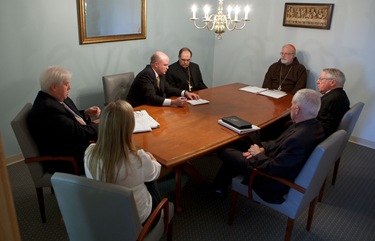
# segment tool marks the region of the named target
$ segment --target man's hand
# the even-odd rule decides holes
[[[191,93],[187,91],[185,91],[185,95],[188,99],[192,100],[196,100],[200,99],[199,95],[195,94],[196,93]]]
[[[184,97],[178,97],[178,98],[171,100],[171,106],[183,107],[181,106],[183,106],[187,99]]]
[[[86,118],[91,117],[99,117],[101,112],[101,109],[97,106],[93,106],[89,108],[84,111],[85,115]]]
[[[266,150],[262,147],[260,147],[256,144],[252,145],[251,145],[247,152],[243,152],[243,154],[242,154],[246,159],[250,159],[250,158],[259,154],[260,153],[264,152]]]

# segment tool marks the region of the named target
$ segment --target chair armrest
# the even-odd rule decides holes
[[[159,216],[163,210],[164,212],[164,233],[166,234],[168,230],[169,210],[169,203],[167,198],[163,198],[162,200],[153,211],[147,221],[143,227],[143,228],[138,236],[137,241],[142,241],[147,234],[150,230],[151,226],[155,220],[155,218],[159,217]]]
[[[39,156],[37,157],[33,157],[25,158],[25,163],[41,162],[46,161],[67,161],[72,163],[74,171],[76,175],[79,175],[78,167],[76,161],[74,157],[66,156]]]
[[[255,177],[257,175],[263,176],[274,180],[284,184],[302,193],[305,193],[306,189],[286,179],[279,177],[275,177],[267,174],[255,168],[252,171],[252,172],[249,179],[248,192],[248,197],[251,201],[252,197],[252,188]]]

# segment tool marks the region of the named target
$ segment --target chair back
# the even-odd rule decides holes
[[[129,91],[134,79],[134,72],[126,72],[128,73],[124,73],[104,76],[102,77],[104,94],[105,101],[105,105],[113,101],[115,101],[119,99],[126,100]]]
[[[39,156],[38,148],[28,128],[27,119],[30,112],[32,108],[32,103],[27,103],[16,116],[11,122],[11,125],[23,155],[25,159],[28,158],[35,157]],[[28,163],[27,165],[36,186],[40,186],[37,184],[40,180],[41,181],[40,185],[43,186],[50,186],[49,179],[43,177],[45,173],[43,169],[42,164],[38,162]]]
[[[84,177],[63,173],[55,172],[52,177],[51,180],[70,240],[74,241],[91,240],[89,241],[109,240],[113,241],[120,240],[136,240],[142,228],[138,214],[132,191],[130,191],[123,186],[102,182]],[[161,228],[161,233],[157,240],[160,239],[163,233],[163,228]],[[163,223],[161,218],[158,223]]]
[[[327,176],[330,169],[336,159],[336,157],[342,145],[344,145],[345,140],[346,136],[346,131],[342,130],[338,130],[323,141],[316,147],[308,159],[303,168],[297,177],[294,182],[302,187],[307,191],[303,194],[291,188],[287,195],[286,200],[283,204],[289,206],[294,207],[294,217],[304,210],[309,205],[312,200],[318,196],[321,187],[324,181]]]
[[[340,157],[351,135],[362,111],[364,106],[364,102],[358,102],[349,109],[342,118],[337,130],[341,129],[346,131],[346,140],[339,153],[338,158]]]

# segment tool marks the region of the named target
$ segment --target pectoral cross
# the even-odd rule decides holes
[[[189,91],[193,90],[192,89],[192,86],[189,82]]]

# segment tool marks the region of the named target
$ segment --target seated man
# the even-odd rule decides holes
[[[199,66],[196,63],[190,62],[192,57],[192,53],[190,49],[185,47],[180,50],[178,57],[178,61],[171,65],[170,65],[168,70],[166,74],[166,79],[169,84],[177,88],[190,91],[194,91],[207,88],[203,81]]]
[[[74,103],[68,96],[69,91],[71,88],[70,83],[71,77],[71,73],[64,68],[56,66],[51,66],[44,71],[40,78],[41,89],[38,93],[28,118],[28,127],[37,145],[41,155],[60,156],[75,156],[80,173],[84,175],[83,162],[83,158],[84,152],[90,141],[97,140],[98,124],[91,124],[91,117],[98,117],[100,114],[100,108],[96,106],[91,107],[85,110],[78,110]],[[53,161],[43,163],[44,167],[48,172],[53,173],[57,171],[72,173],[73,169],[70,163]]]
[[[307,78],[307,74],[304,65],[300,64],[296,56],[296,48],[291,44],[287,44],[282,47],[282,51],[280,53],[281,57],[278,62],[271,65],[265,75],[264,81],[262,87],[264,88],[280,90],[285,92],[294,94],[299,90],[306,87]]]
[[[186,100],[185,96],[189,99],[199,99],[199,96],[197,94],[191,93],[185,90],[179,89],[169,85],[165,78],[165,74],[168,69],[169,57],[163,52],[158,51],[153,54],[151,58],[150,65],[147,65],[136,77],[132,84],[130,89],[126,100],[134,107],[146,104],[150,105],[161,106],[183,106],[183,104]],[[169,99],[165,97],[181,96],[175,99]]]
[[[345,114],[350,108],[350,102],[344,90],[343,89],[345,81],[345,76],[342,71],[332,68],[326,68],[321,71],[319,79],[316,82],[320,93],[323,94],[321,98],[321,107],[319,112],[317,118],[322,124],[326,137],[327,137],[336,131],[340,122],[342,118]]]
[[[316,119],[321,103],[319,95],[316,91],[309,89],[301,89],[295,94],[292,100],[290,117],[294,123],[276,139],[269,141],[256,144],[249,142],[241,141],[237,143],[232,147],[219,150],[218,155],[223,163],[217,175],[214,180],[215,192],[224,196],[231,183],[231,179],[235,176],[241,174],[245,175],[244,183],[247,184],[252,169],[256,168],[270,175],[287,179],[293,181],[297,176],[315,147],[324,139],[324,131],[320,122]],[[283,184],[263,177],[256,177],[254,181],[254,189],[263,200],[273,203],[281,203],[286,200],[282,197],[288,192],[289,188]]]

